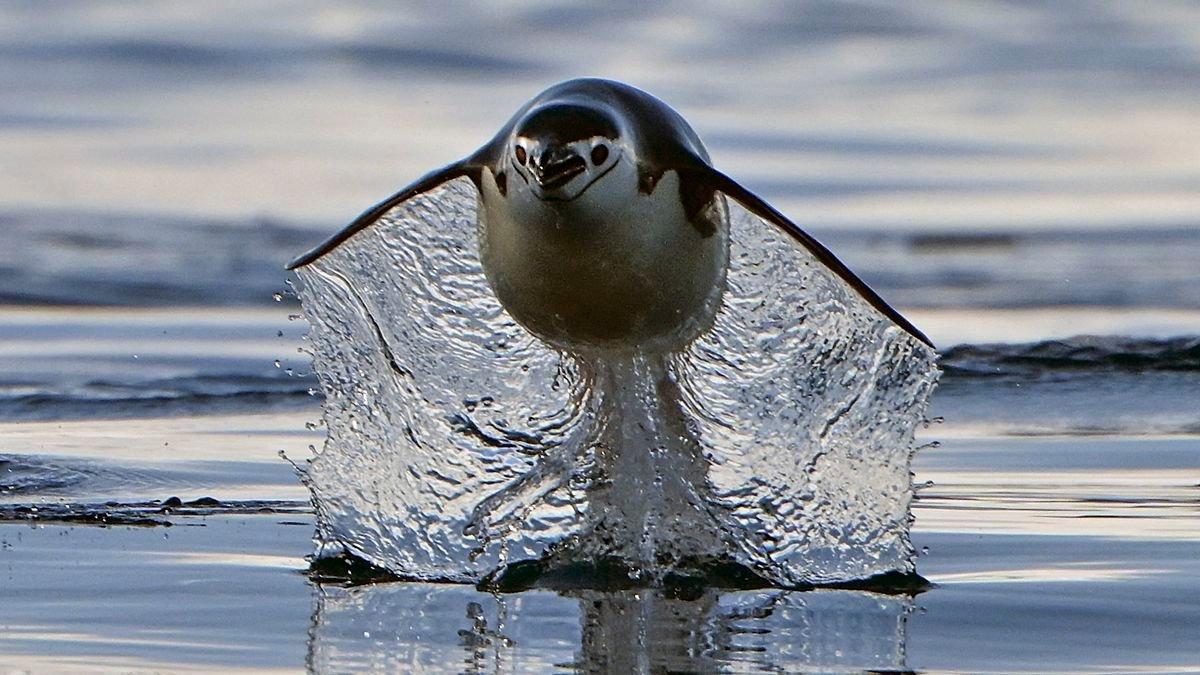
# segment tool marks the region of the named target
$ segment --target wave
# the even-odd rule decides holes
[[[319,397],[316,377],[311,375],[295,375],[287,377],[272,377],[244,374],[232,374],[223,376],[196,376],[117,383],[93,381],[77,388],[42,387],[26,384],[16,388],[19,393],[7,396],[0,394],[0,421],[26,421],[64,419],[133,418],[215,414],[301,408],[314,405],[314,397]]]
[[[220,305],[224,306],[267,305],[285,288],[284,264],[297,252],[310,246],[321,230],[270,220],[224,220],[145,214],[45,211],[0,213],[0,223],[7,237],[22,244],[0,250],[0,304],[26,306],[101,306],[146,307]],[[292,304],[293,299],[284,295],[282,299]]]
[[[13,455],[0,455],[0,498],[69,488],[89,479],[93,473],[82,467],[72,467],[34,457]]]
[[[1200,371],[1200,336],[1187,336],[1164,339],[1150,339],[1119,336],[1078,336],[1070,338],[1021,344],[967,344],[956,346],[943,352],[939,362],[946,377],[993,377],[1036,376],[1043,373],[1093,373],[1170,371],[1183,372]]]

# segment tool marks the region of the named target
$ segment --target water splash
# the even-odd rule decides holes
[[[462,178],[395,208],[378,223],[299,272],[317,373],[325,393],[326,442],[305,475],[317,505],[319,554],[347,552],[408,578],[475,581],[512,562],[534,559],[555,565],[614,558],[653,577],[664,571],[736,562],[773,582],[787,585],[861,578],[884,572],[913,570],[908,537],[912,435],[936,379],[935,354],[889,323],[777,229],[731,204],[731,261],[725,296],[713,328],[679,354],[571,355],[547,346],[516,323],[490,292],[476,249],[475,188]]]
[[[715,327],[674,360],[686,405],[710,466],[707,476],[725,530],[737,532],[738,559],[769,579],[788,584],[832,582],[914,569],[909,534],[913,435],[938,377],[934,352],[886,320],[784,234],[736,206],[731,211],[733,249],[726,293]]]

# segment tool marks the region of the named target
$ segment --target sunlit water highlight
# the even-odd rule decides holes
[[[732,561],[779,585],[833,582],[914,569],[908,533],[912,436],[937,376],[933,352],[883,318],[781,232],[732,204],[731,261],[723,303],[712,328],[679,353],[565,353],[546,345],[514,321],[491,292],[478,259],[474,186],[461,179],[405,204],[300,273],[316,370],[323,384],[328,439],[305,474],[318,508],[320,554],[347,552],[405,577],[473,581],[516,561],[540,560],[554,566],[614,559],[652,579],[669,570],[699,571]]]

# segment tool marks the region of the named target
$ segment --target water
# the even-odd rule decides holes
[[[469,10],[378,5],[117,3],[8,3],[0,12],[0,234],[0,604],[0,651],[9,667],[39,672],[417,669],[448,672],[578,670],[1180,672],[1200,671],[1197,488],[1200,479],[1195,341],[1200,332],[1197,280],[1200,17],[1188,2],[869,3],[555,7],[504,3]],[[552,82],[587,73],[627,80],[679,107],[706,141],[717,164],[810,229],[938,343],[945,372],[926,416],[945,420],[919,430],[912,468],[917,485],[912,536],[917,571],[935,585],[916,596],[861,591],[541,589],[493,596],[462,584],[399,583],[347,587],[306,576],[315,524],[305,489],[279,451],[302,463],[324,439],[320,409],[298,307],[279,271],[284,262],[411,178],[473,151],[530,95]]]

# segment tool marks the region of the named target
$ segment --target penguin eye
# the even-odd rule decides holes
[[[590,157],[593,164],[598,166],[605,162],[609,155],[608,147],[602,144],[594,147],[591,151]]]
[[[525,148],[519,145],[515,149],[515,156],[518,163],[522,165],[526,164],[527,158],[527,154]]]

